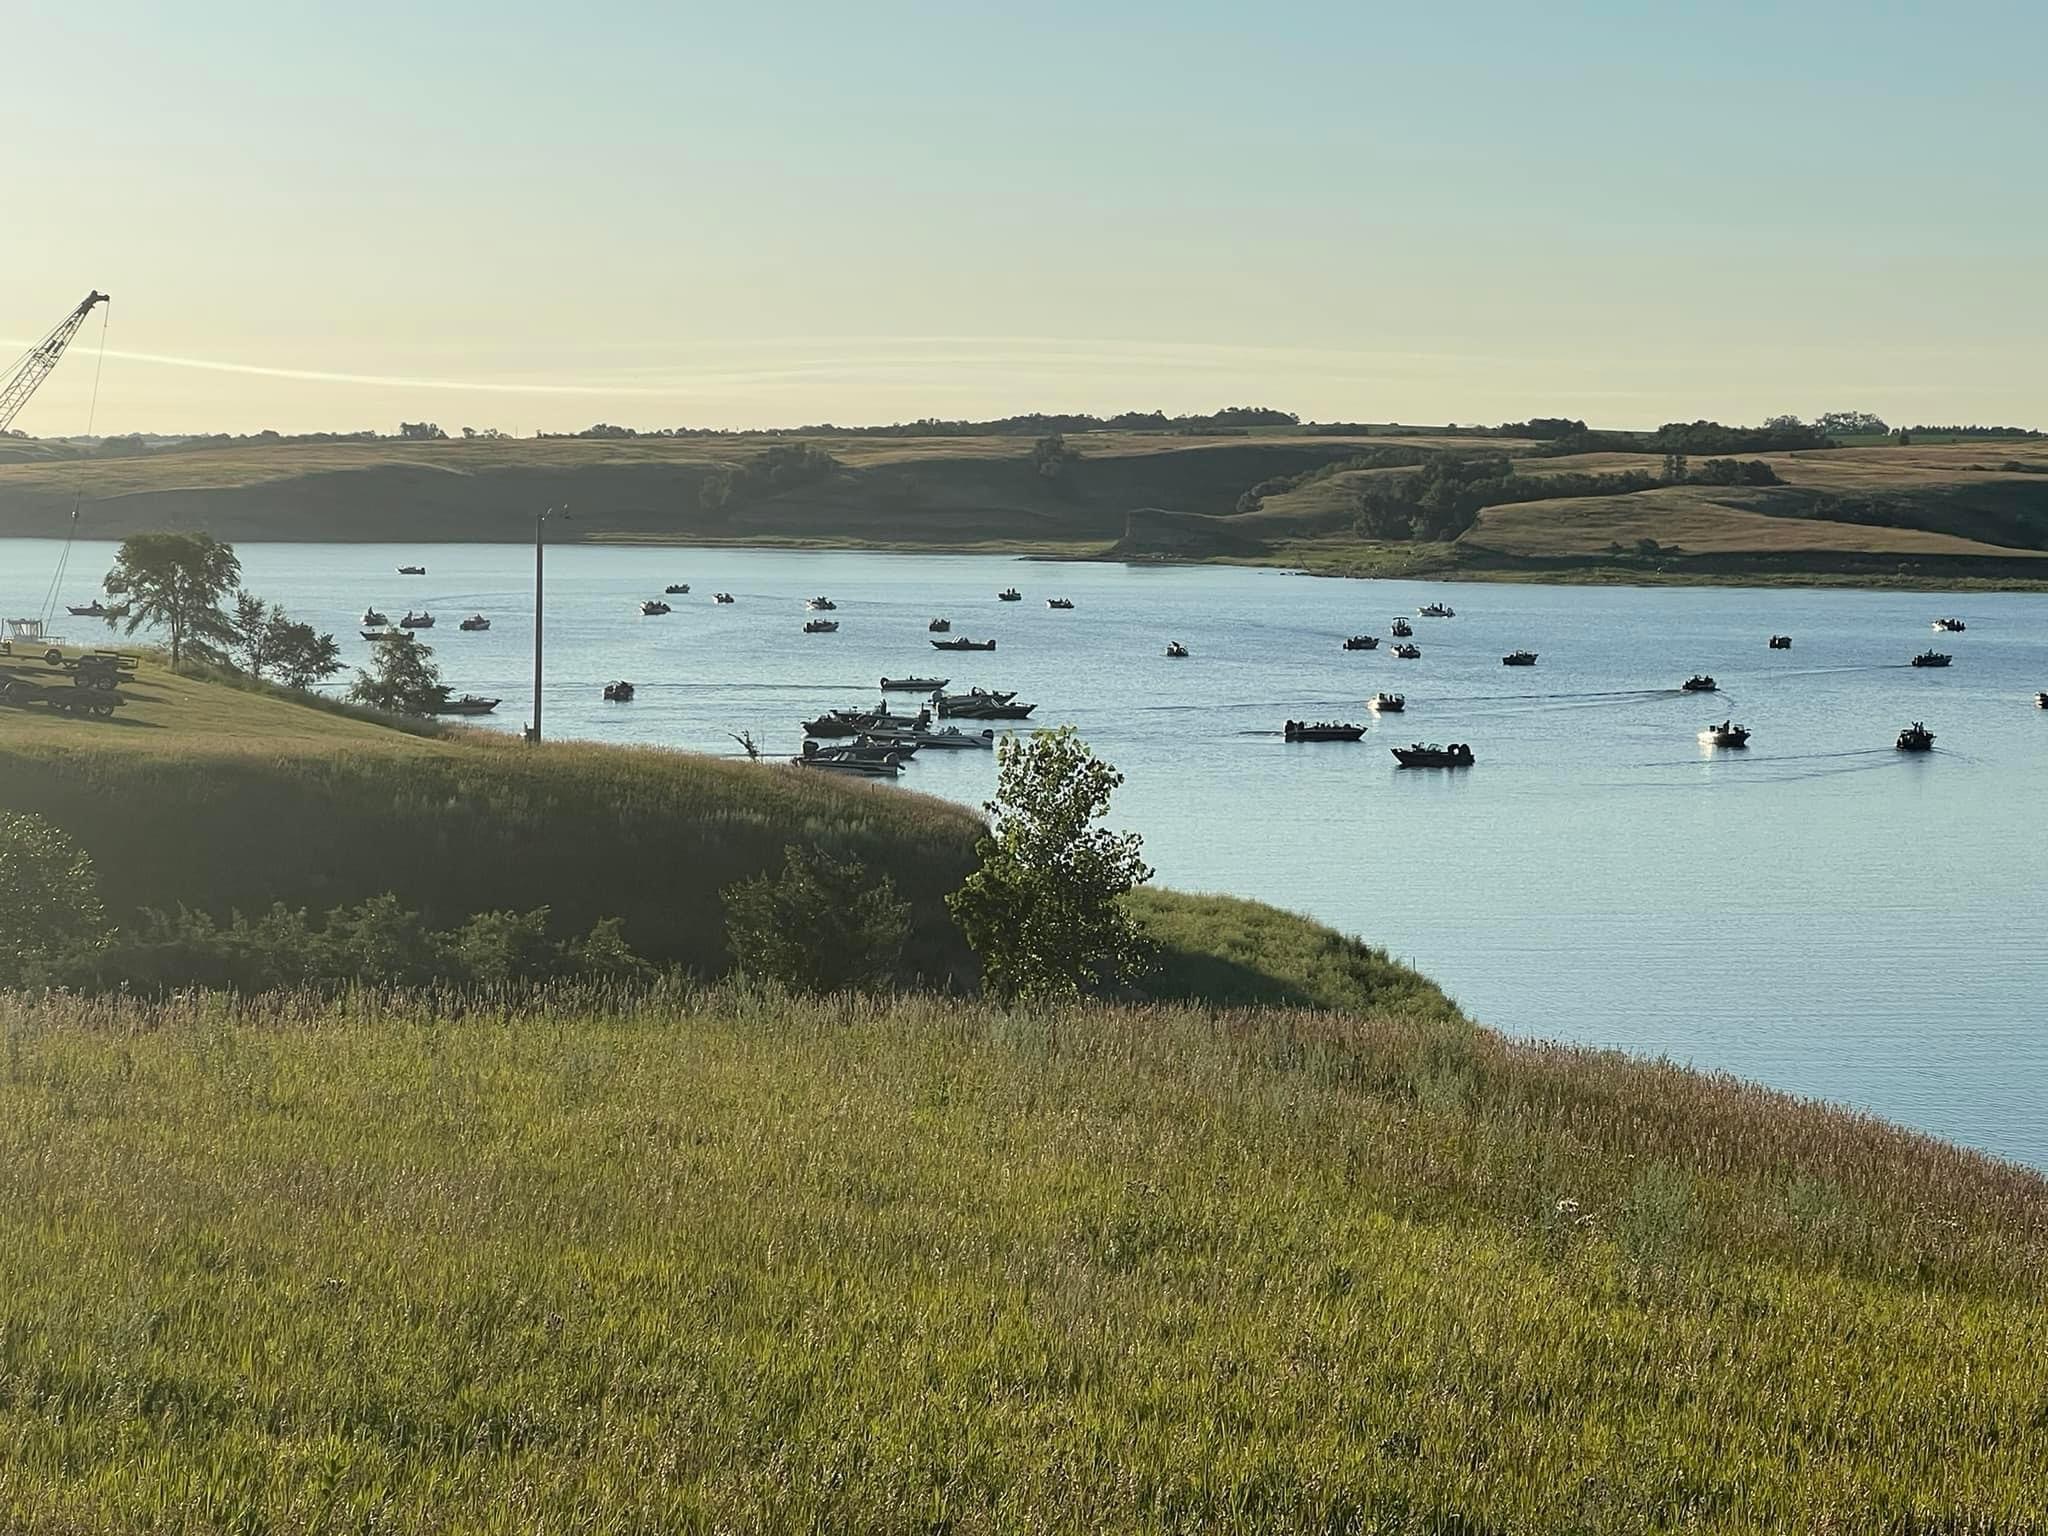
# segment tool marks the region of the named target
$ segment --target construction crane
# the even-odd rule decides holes
[[[14,418],[56,366],[75,335],[95,307],[110,300],[108,295],[94,290],[39,343],[32,347],[0,381],[0,432],[6,432]]]

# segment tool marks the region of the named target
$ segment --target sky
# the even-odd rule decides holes
[[[739,427],[1268,404],[1323,420],[1496,422],[1545,413],[1619,426],[1866,408],[1895,422],[2048,424],[2048,208],[2038,194],[2048,143],[2037,79],[2048,9],[2033,1],[1435,4],[1043,0],[1031,7],[893,0],[436,4],[0,0],[1,363],[16,356],[95,286],[114,295],[15,426],[33,433],[394,429],[401,419],[526,433],[591,425]]]

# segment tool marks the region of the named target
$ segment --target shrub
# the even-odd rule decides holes
[[[899,900],[889,877],[875,878],[858,859],[836,859],[822,851],[790,845],[780,874],[764,874],[728,886],[724,892],[728,938],[736,964],[743,973],[803,992],[881,989],[895,980],[909,929],[909,903]]]
[[[1144,967],[1148,953],[1136,921],[1122,899],[1153,873],[1141,858],[1141,837],[1091,825],[1105,816],[1122,774],[1093,755],[1070,726],[1000,743],[998,795],[985,805],[993,820],[992,833],[978,844],[981,865],[947,903],[982,963],[985,990],[1005,1000],[1049,1001],[1112,988],[1133,979]]]
[[[35,977],[53,956],[72,947],[95,944],[104,932],[105,920],[92,859],[67,835],[38,816],[0,810],[0,985]]]

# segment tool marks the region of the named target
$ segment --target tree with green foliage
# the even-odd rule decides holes
[[[985,990],[1005,1000],[1047,1003],[1114,988],[1138,976],[1147,960],[1144,938],[1122,898],[1153,874],[1141,857],[1142,838],[1098,826],[1123,775],[1093,754],[1070,725],[999,744],[997,797],[985,804],[993,825],[977,847],[981,865],[947,903],[982,965]]]
[[[36,815],[0,810],[0,984],[14,984],[34,978],[45,964],[64,953],[99,941],[107,928],[92,860],[68,835]]]
[[[406,637],[381,640],[375,647],[371,669],[358,669],[349,697],[357,702],[394,713],[418,716],[432,715],[448,701],[449,691],[432,659],[432,648]]]
[[[1062,480],[1069,465],[1080,457],[1079,452],[1068,445],[1062,434],[1054,433],[1038,439],[1034,444],[1030,458],[1035,471],[1041,479],[1057,482]]]
[[[175,671],[187,653],[218,659],[220,647],[235,642],[233,622],[221,607],[240,579],[240,563],[232,547],[202,534],[161,532],[131,536],[120,545],[115,566],[104,580],[105,590],[117,599],[104,613],[109,626],[124,624],[131,635],[145,625],[160,625],[168,631],[171,665]]]
[[[876,879],[858,859],[836,859],[821,850],[790,845],[780,874],[762,874],[726,887],[724,894],[729,944],[741,973],[782,984],[797,993],[883,989],[895,980],[909,929],[910,905],[896,896],[894,884],[886,875]]]
[[[289,687],[305,689],[341,670],[339,647],[331,633],[317,633],[310,624],[292,620],[279,604],[267,604],[247,591],[238,591],[230,625],[234,635],[228,647],[236,663],[251,676],[260,680],[268,669]]]

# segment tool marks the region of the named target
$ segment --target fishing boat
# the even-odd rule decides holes
[[[367,628],[371,627],[378,628],[387,627],[391,624],[388,616],[373,608],[367,608],[361,617],[359,624]]]
[[[1503,665],[1517,667],[1532,667],[1537,664],[1538,657],[1537,653],[1519,649],[1504,655],[1502,659]]]
[[[1746,748],[1751,733],[1747,728],[1726,719],[1719,724],[1707,727],[1699,733],[1700,740],[1712,746],[1720,748]]]
[[[487,698],[472,694],[464,694],[458,697],[446,700],[431,711],[437,715],[462,715],[471,716],[489,714],[500,704],[499,698]]]
[[[999,601],[1010,602],[1021,601],[1021,593],[1015,587],[1009,587],[998,593]]]
[[[1072,610],[1075,606],[1074,602],[1067,598],[1048,598],[1047,603],[1048,609],[1061,610]]]
[[[676,583],[665,586],[664,591],[666,595],[687,595],[691,589],[689,583]]]
[[[85,605],[67,605],[67,610],[70,615],[80,617],[104,617],[107,611],[104,605],[96,599]]]
[[[401,575],[416,576],[427,574],[427,568],[423,565],[405,565],[397,568],[397,573]]]
[[[671,605],[659,599],[644,600],[640,605],[640,610],[643,616],[658,616],[670,614],[672,610]]]
[[[825,739],[848,738],[858,734],[860,727],[852,721],[828,711],[819,717],[801,722],[806,736]]]
[[[394,641],[410,643],[414,638],[412,634],[405,630],[396,628],[387,628],[379,630],[366,629],[361,631],[362,638],[367,641],[376,642]]]
[[[1290,720],[1285,723],[1283,734],[1287,742],[1313,742],[1332,741],[1355,742],[1361,740],[1365,732],[1365,726],[1331,722],[1307,722]]]
[[[1773,634],[1769,639],[1769,648],[1773,650],[1788,650],[1792,648],[1792,636]]]
[[[1920,722],[1915,722],[1900,732],[1896,740],[1896,750],[1907,752],[1930,752],[1936,736]]]
[[[1944,668],[1951,665],[1953,658],[1950,654],[1937,652],[1930,649],[1913,657],[1911,665],[1920,668]]]
[[[814,611],[836,611],[837,603],[822,595],[813,597],[807,600],[806,607]]]
[[[1417,610],[1420,616],[1430,618],[1447,618],[1455,616],[1455,610],[1447,604],[1433,602],[1422,606]]]
[[[399,622],[400,627],[407,630],[431,629],[435,627],[436,619],[430,612],[415,613],[408,611]]]
[[[634,699],[636,691],[634,684],[629,681],[620,680],[609,683],[603,688],[603,699],[608,702],[630,702]]]
[[[1473,766],[1475,758],[1470,745],[1455,743],[1448,746],[1428,745],[1417,743],[1405,748],[1391,749],[1401,768],[1454,768]]]
[[[803,633],[812,634],[833,633],[839,629],[839,622],[835,620],[813,619],[806,622],[803,627]]]
[[[1185,645],[1177,641],[1172,641],[1167,644],[1164,653],[1166,657],[1176,659],[1184,659],[1189,657],[1191,653]]]
[[[936,730],[900,728],[893,730],[885,728],[871,733],[874,740],[885,743],[899,743],[942,750],[967,749],[994,749],[995,733],[991,728],[975,733],[963,731],[958,726],[947,726]]]
[[[1934,620],[1932,624],[1933,628],[1940,631],[1960,633],[1966,631],[1967,625],[1961,618],[1943,617]]]
[[[938,715],[942,718],[950,717],[991,720],[1019,720],[1028,718],[1036,704],[1017,702],[1013,695],[1007,698],[975,690],[966,695],[940,695],[936,701]]]
[[[939,618],[935,617],[928,622],[928,631],[932,633],[948,633],[951,629],[950,620],[945,618]]]
[[[901,772],[901,760],[893,755],[875,756],[818,750],[815,742],[806,741],[804,753],[790,760],[794,765],[820,770],[870,777],[896,778]]]
[[[1377,649],[1380,643],[1377,636],[1361,634],[1346,638],[1342,643],[1342,648],[1347,651],[1369,651]]]
[[[2034,696],[2036,707],[2041,709],[2048,710],[2048,691],[2037,692]]]
[[[880,678],[880,687],[885,691],[914,691],[927,693],[938,692],[947,686],[949,679],[911,676],[899,678],[884,677]]]
[[[1417,659],[1421,656],[1422,652],[1420,647],[1411,643],[1404,643],[1394,647],[1392,653],[1396,657],[1402,659]]]
[[[992,700],[997,703],[1007,704],[1015,699],[1017,695],[1014,691],[992,691],[979,688],[974,688],[965,693],[948,695],[942,693],[936,696],[935,702],[942,706],[951,703],[975,700]]]
[[[1368,704],[1376,713],[1386,713],[1403,712],[1405,708],[1405,695],[1391,694],[1382,692],[1377,694]]]
[[[1711,675],[1695,674],[1681,684],[1681,692],[1698,693],[1718,691],[1718,684]]]
[[[459,627],[462,631],[473,632],[488,631],[491,627],[492,621],[480,613],[474,613],[461,621]]]
[[[980,641],[965,637],[953,639],[929,641],[934,648],[949,651],[993,651],[996,647],[996,641],[992,638],[984,641]]]
[[[1397,637],[1405,637],[1412,636],[1413,632],[1412,624],[1404,617],[1397,617],[1391,621],[1391,633]]]
[[[719,592],[714,594],[714,603],[720,605],[729,605],[735,602],[733,594],[726,592]]]

